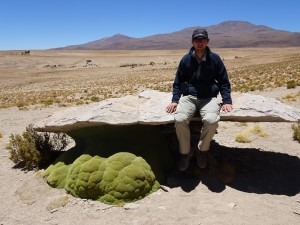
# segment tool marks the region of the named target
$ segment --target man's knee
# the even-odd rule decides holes
[[[178,124],[183,124],[181,123],[186,124],[190,123],[188,121],[189,119],[187,115],[183,113],[176,113],[174,117],[175,121],[175,125],[176,123]]]
[[[203,124],[214,126],[218,126],[218,121],[219,123],[220,118],[219,114],[213,113],[207,113],[202,120]]]

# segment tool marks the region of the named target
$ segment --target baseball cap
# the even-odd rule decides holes
[[[192,39],[194,39],[196,37],[201,36],[207,38],[208,38],[208,34],[206,30],[207,29],[198,28],[194,30],[192,35]]]

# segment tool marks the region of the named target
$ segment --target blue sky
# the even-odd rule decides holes
[[[257,25],[265,25],[275,29],[284,30],[294,32],[300,32],[300,15],[299,17],[300,4],[300,0],[287,0],[283,1],[275,0],[249,0],[251,1],[233,0],[196,1],[190,0],[155,0],[149,1],[135,0],[33,0],[0,0],[0,50],[29,49],[46,49],[76,44],[82,44],[87,42],[96,40],[119,33],[133,37],[143,37],[161,33],[167,33],[177,31],[187,27],[200,26],[208,26],[217,24],[228,20],[247,21]]]

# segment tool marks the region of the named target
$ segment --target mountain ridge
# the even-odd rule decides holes
[[[159,34],[138,38],[131,37],[118,33],[112,36],[101,38],[101,39],[77,45],[72,45],[64,47],[56,48],[57,49],[92,50],[156,50],[179,49],[185,49],[191,47],[191,35],[193,30],[198,27],[207,29],[210,40],[209,46],[213,47],[226,48],[235,47],[233,48],[254,47],[300,47],[300,33],[274,29],[264,25],[256,25],[246,21],[225,21],[218,24],[205,27],[201,26],[191,27],[185,28],[171,33]]]

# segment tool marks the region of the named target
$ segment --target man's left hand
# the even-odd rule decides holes
[[[222,104],[221,110],[225,113],[227,113],[233,110],[233,108],[232,104],[224,104],[223,106]]]

